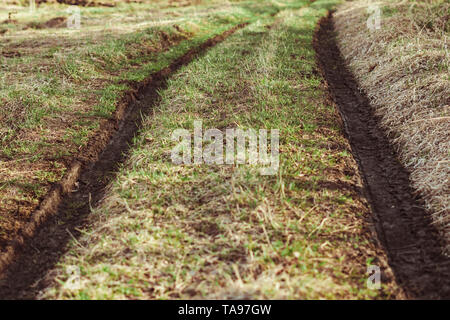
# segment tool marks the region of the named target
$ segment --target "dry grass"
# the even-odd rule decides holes
[[[449,70],[450,56],[448,49],[450,25],[449,17],[450,3],[439,0],[424,1],[388,1],[370,2],[364,1],[348,2],[342,5],[335,16],[335,24],[342,53],[359,81],[361,87],[367,94],[381,119],[381,123],[397,148],[401,163],[411,171],[411,184],[425,202],[426,206],[447,242],[446,251],[450,250],[450,86]],[[366,11],[370,4],[376,4],[382,9],[381,22],[381,29],[370,32],[366,26],[368,15]]]
[[[315,24],[325,13],[326,1],[316,1],[315,9],[287,10],[274,17],[259,21],[240,31],[176,74],[162,93],[162,101],[151,118],[146,120],[129,159],[110,188],[103,202],[90,217],[91,227],[83,229],[83,237],[74,243],[53,272],[57,281],[42,293],[42,298],[85,299],[250,298],[254,299],[381,298],[392,297],[398,292],[382,251],[373,240],[368,221],[370,214],[367,204],[361,194],[361,182],[347,143],[339,127],[335,107],[328,101],[323,79],[314,72],[315,58],[312,42]],[[176,165],[170,161],[170,153],[175,144],[170,138],[172,130],[183,128],[191,130],[195,119],[203,119],[204,128],[280,128],[280,171],[275,176],[261,176],[256,166]],[[377,264],[387,273],[382,290],[371,290],[366,287],[366,264]]]

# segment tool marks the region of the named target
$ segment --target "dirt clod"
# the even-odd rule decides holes
[[[56,28],[61,28],[66,26],[67,17],[55,17],[43,23],[32,23],[28,25],[28,27],[36,29]]]

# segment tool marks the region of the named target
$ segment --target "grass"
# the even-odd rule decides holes
[[[269,2],[224,4],[219,1],[197,1],[197,6],[172,7],[165,1],[151,2],[120,4],[115,7],[82,7],[81,12],[81,30],[69,29],[64,26],[33,28],[55,18],[67,16],[67,6],[58,4],[41,4],[33,14],[25,7],[10,4],[0,13],[0,28],[6,28],[6,32],[0,38],[0,99],[2,106],[0,110],[0,214],[7,222],[1,223],[0,228],[7,237],[0,237],[0,246],[13,239],[22,221],[27,220],[55,181],[42,179],[36,175],[40,170],[61,178],[74,159],[83,159],[88,142],[97,136],[103,122],[113,117],[118,103],[125,93],[157,71],[162,69],[193,47],[237,24],[276,12],[278,7]],[[29,183],[39,185],[38,190],[23,187]]]
[[[318,1],[311,4],[295,2],[304,6],[299,9],[289,8],[273,16],[260,18],[179,71],[169,82],[153,115],[145,120],[128,159],[111,185],[102,203],[92,211],[89,226],[82,230],[83,236],[69,245],[69,250],[53,271],[56,276],[55,282],[40,294],[43,299],[169,299],[177,298],[300,299],[373,299],[395,297],[398,291],[383,253],[373,239],[369,226],[369,209],[361,193],[361,182],[348,144],[343,135],[335,107],[328,98],[323,80],[316,70],[312,41],[317,22],[335,2]],[[169,138],[174,130],[182,128],[192,131],[195,120],[203,120],[203,128],[280,129],[280,168],[276,175],[260,175],[259,166],[247,163],[239,165],[173,164],[170,159],[171,150],[177,144]],[[368,264],[376,264],[382,268],[386,276],[380,290],[368,289],[366,269]]]
[[[448,14],[450,7],[447,1],[436,0],[424,1],[399,1],[394,0],[376,2],[382,10],[380,31],[371,32],[365,28],[368,2],[360,1],[344,4],[336,14],[336,26],[341,50],[348,63],[381,119],[381,123],[396,147],[401,162],[410,172],[411,183],[417,195],[424,200],[426,206],[447,245],[446,251],[450,253],[450,168],[449,164],[450,146],[450,106],[449,101],[450,91],[448,39],[450,24]]]

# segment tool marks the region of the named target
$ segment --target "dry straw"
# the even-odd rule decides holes
[[[448,41],[450,28],[449,18],[450,4],[443,0],[415,1],[391,1],[371,2],[363,1],[344,3],[335,15],[335,26],[338,33],[338,41],[343,55],[357,78],[362,90],[366,92],[377,114],[381,120],[381,124],[396,147],[401,161],[411,172],[410,178],[412,186],[424,201],[426,208],[432,215],[434,222],[438,227],[446,241],[446,252],[450,252],[450,94],[449,61],[450,57]],[[368,6],[379,6],[381,13],[381,29],[370,31],[365,23],[369,17]]]

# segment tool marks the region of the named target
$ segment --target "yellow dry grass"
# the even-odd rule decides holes
[[[431,214],[447,243],[446,252],[450,250],[450,91],[448,39],[450,27],[449,18],[450,3],[441,0],[419,1],[383,1],[375,2],[363,0],[355,2],[346,2],[340,7],[335,16],[335,24],[341,51],[359,82],[361,89],[365,91],[381,120],[381,124],[397,148],[400,161],[411,173],[411,185],[424,201],[426,208]],[[381,29],[371,31],[365,26],[369,15],[368,8],[375,5],[381,9]]]

